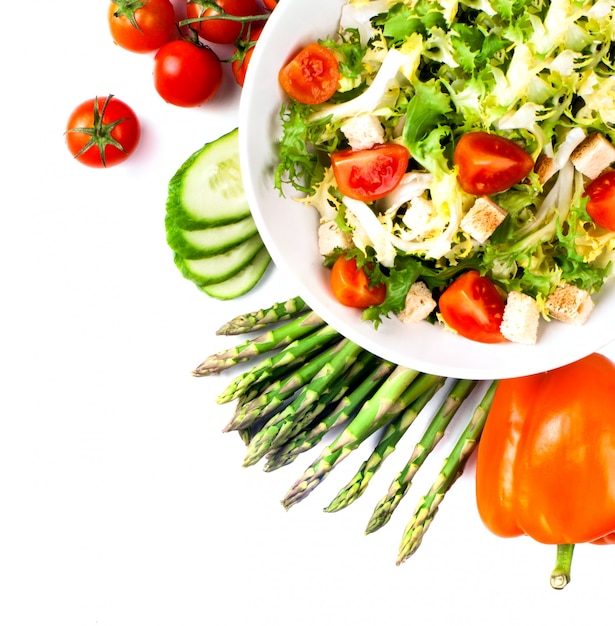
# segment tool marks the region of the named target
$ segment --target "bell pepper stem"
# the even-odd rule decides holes
[[[553,589],[562,590],[570,581],[570,574],[573,552],[574,548],[574,544],[560,544],[557,546],[556,561],[555,566],[551,574],[550,581],[551,586]]]

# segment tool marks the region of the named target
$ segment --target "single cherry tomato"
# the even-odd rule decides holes
[[[265,8],[271,11],[275,10],[274,9],[278,4],[278,0],[263,0],[263,4]]]
[[[317,43],[311,43],[303,49],[285,65],[281,69],[279,73],[279,81],[282,88],[291,98],[301,103],[312,105],[323,103],[335,93],[339,85],[340,76],[338,59],[331,50]]]
[[[410,156],[408,149],[402,145],[394,143],[379,144],[369,149],[359,150],[346,149],[332,154],[331,158],[332,166],[337,185],[340,191],[348,197],[366,202],[373,201],[383,197],[392,191],[399,183],[406,171]]]
[[[482,131],[473,131],[465,134],[458,140],[454,153],[454,163],[458,169],[458,179],[461,186],[466,192],[476,195],[487,195],[504,191],[522,180],[532,171],[534,164],[532,157],[522,148],[512,141],[504,137]]]
[[[69,116],[65,138],[69,151],[82,164],[96,168],[114,166],[124,161],[134,152],[140,141],[141,130],[139,121],[134,111],[125,103],[110,95],[105,98],[93,98],[78,105]]]
[[[209,42],[223,44],[235,43],[247,26],[239,21],[220,18],[222,19],[209,19],[192,23],[192,26],[202,38]],[[235,17],[242,17],[260,15],[260,8],[256,0],[215,0],[223,12]],[[187,19],[193,19],[203,17],[214,17],[222,13],[208,6],[201,0],[188,0],[186,6]]]
[[[330,281],[333,293],[337,300],[345,306],[363,309],[373,305],[381,304],[386,296],[386,286],[383,282],[372,286],[364,269],[358,267],[355,258],[349,259],[342,255],[335,262],[331,270]]]
[[[602,174],[590,183],[587,187],[584,195],[589,197],[586,208],[589,215],[596,224],[609,231],[615,231],[615,171],[609,171]]]
[[[169,42],[162,46],[154,57],[154,68],[153,72],[155,88],[161,97],[170,104],[183,107],[193,107],[201,105],[210,99],[216,92],[222,81],[222,65],[216,54],[209,48],[180,39]]]
[[[175,26],[176,22],[174,8],[170,0],[118,0],[110,4],[108,12],[108,22],[112,37],[116,44],[123,48],[133,52],[142,53],[153,52],[173,37],[176,31]]]
[[[439,299],[439,309],[445,323],[463,337],[476,341],[486,343],[497,343],[506,341],[499,329],[502,321],[505,303],[505,299],[490,280],[475,270],[470,270],[456,279],[442,294]]]
[[[250,34],[247,41],[240,41],[236,47],[234,57],[231,64],[232,72],[236,81],[240,86],[244,85],[246,73],[257,41],[264,27],[262,26],[253,26],[250,30]]]

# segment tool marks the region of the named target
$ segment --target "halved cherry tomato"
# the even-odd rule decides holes
[[[475,195],[494,194],[508,189],[525,178],[532,171],[534,164],[532,157],[522,148],[512,141],[504,137],[482,131],[474,131],[465,134],[458,140],[454,153],[454,163],[458,169],[458,180],[462,188],[467,192]]]
[[[386,285],[382,283],[372,286],[364,269],[358,267],[355,258],[348,259],[343,254],[335,262],[332,268],[330,278],[331,288],[336,299],[345,306],[363,309],[373,305],[381,304],[386,296]]]
[[[406,171],[410,156],[408,149],[402,145],[394,143],[378,144],[370,149],[358,150],[347,149],[331,154],[332,166],[337,185],[341,192],[348,197],[366,202],[373,201],[383,197],[392,191],[399,183]]]
[[[247,41],[238,42],[235,51],[234,58],[231,64],[232,72],[236,81],[240,86],[244,85],[246,73],[257,41],[264,27],[262,26],[253,26],[250,31],[250,35]]]
[[[118,0],[111,3],[108,10],[108,22],[112,38],[117,45],[132,52],[143,53],[152,52],[171,39],[175,33],[175,10],[170,0],[146,0],[142,1],[128,0]]]
[[[591,182],[587,187],[584,195],[589,197],[586,208],[588,213],[592,219],[597,225],[610,231],[615,231],[615,171],[608,171]]]
[[[340,76],[338,59],[331,50],[317,43],[311,43],[303,49],[282,68],[279,73],[279,82],[284,91],[293,99],[301,103],[311,105],[320,104],[331,98],[338,88]]]
[[[192,26],[202,38],[209,42],[224,44],[232,44],[237,40],[242,32],[247,26],[239,21],[222,18],[218,19],[209,19],[192,23]],[[257,0],[216,0],[217,5],[227,14],[236,17],[243,17],[257,15],[261,13]],[[187,19],[192,19],[200,17],[214,17],[221,13],[206,5],[202,0],[188,0],[186,6]]]
[[[498,343],[506,340],[499,330],[502,321],[505,303],[505,299],[487,277],[481,276],[477,270],[470,270],[456,279],[441,295],[439,301],[440,312],[446,324],[460,335],[466,338],[483,343]]]

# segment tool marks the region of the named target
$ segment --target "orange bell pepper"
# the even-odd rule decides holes
[[[551,577],[551,586],[562,589],[569,581],[573,546],[578,543],[615,543],[615,364],[602,355],[592,354],[574,363],[540,374],[499,381],[478,449],[476,473],[476,497],[480,517],[490,531],[502,537],[527,535],[539,542],[558,545],[556,565]]]

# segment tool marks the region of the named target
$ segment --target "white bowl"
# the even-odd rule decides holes
[[[284,95],[278,84],[277,71],[297,50],[311,42],[335,34],[344,0],[283,0],[269,18],[254,52],[241,97],[239,116],[241,166],[245,188],[257,226],[276,266],[315,312],[339,332],[372,353],[396,363],[429,373],[457,378],[484,380],[505,378],[541,372],[569,363],[601,348],[615,338],[615,286],[608,283],[596,299],[596,306],[588,321],[580,327],[554,321],[542,324],[537,344],[531,346],[513,343],[483,344],[459,337],[439,326],[424,322],[404,325],[395,318],[386,319],[376,331],[371,322],[361,321],[361,311],[345,307],[336,301],[329,289],[329,270],[323,268],[318,249],[316,232],[318,221],[316,211],[294,201],[291,196],[283,197],[274,188],[272,174],[276,158],[275,143],[281,132],[279,114]]]

